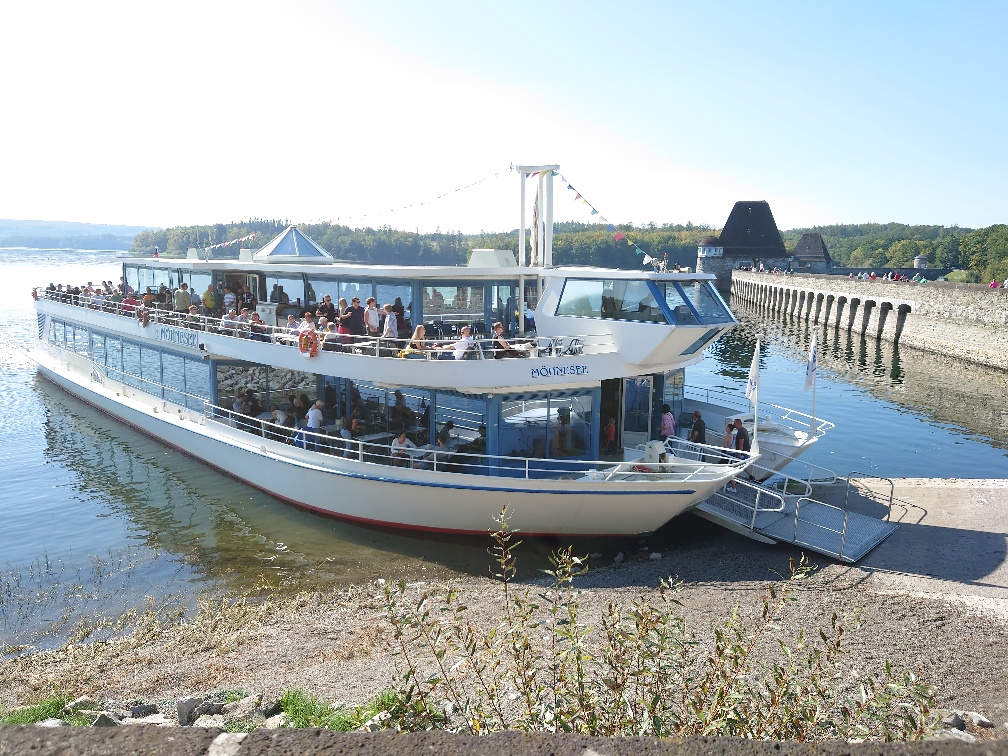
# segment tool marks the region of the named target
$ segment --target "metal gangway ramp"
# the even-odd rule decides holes
[[[881,519],[850,510],[848,506],[853,481],[874,477],[853,472],[848,478],[844,507],[839,507],[811,498],[812,487],[808,482],[777,474],[765,484],[740,479],[722,489],[693,509],[696,514],[739,533],[766,543],[784,542],[794,544],[848,563],[857,562],[899,527],[891,519],[893,484],[887,479],[889,486],[888,502],[876,496],[875,501],[887,505],[886,518]]]

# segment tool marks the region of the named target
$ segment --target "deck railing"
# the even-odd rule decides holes
[[[720,449],[693,444],[696,448],[683,450],[684,456],[670,458],[666,464],[637,462],[623,463],[505,456],[426,446],[404,451],[393,451],[389,443],[350,438],[336,428],[317,430],[279,426],[269,420],[244,415],[206,402],[205,415],[208,423],[216,422],[233,429],[278,442],[284,446],[271,448],[270,453],[284,457],[295,453],[282,447],[291,446],[322,455],[335,456],[370,464],[523,479],[583,479],[601,482],[615,482],[640,478],[644,472],[649,480],[682,484],[720,479],[726,475],[726,466],[720,462]],[[750,460],[746,458],[730,462],[731,469],[738,474]]]
[[[299,330],[286,326],[271,326],[263,322],[235,321],[209,315],[182,313],[160,307],[150,307],[105,300],[95,305],[87,295],[72,295],[65,292],[40,290],[39,298],[133,319],[144,319],[148,323],[174,326],[233,338],[277,344],[295,348],[299,347]],[[425,339],[426,350],[409,350],[410,333],[393,339],[316,330],[320,351],[380,357],[413,357],[423,359],[448,359],[454,356],[451,348],[460,338]],[[519,355],[536,358],[574,357],[587,353],[603,353],[615,351],[615,343],[610,335],[592,335],[557,337],[537,336],[516,337],[508,340]],[[492,337],[473,338],[473,347],[464,352],[464,360],[492,359],[496,352]]]
[[[835,427],[834,423],[783,406],[760,401],[760,410],[773,410],[779,413],[771,417],[760,414],[759,423],[774,423],[794,430],[800,430],[820,438],[827,431]],[[731,409],[751,413],[752,405],[746,400],[741,400],[735,394],[715,388],[696,388],[686,386],[683,393],[683,397],[708,404],[719,404]]]

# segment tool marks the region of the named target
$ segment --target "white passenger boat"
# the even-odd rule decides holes
[[[553,267],[549,233],[538,240],[540,266],[530,266],[510,252],[476,250],[468,267],[377,266],[341,263],[292,226],[259,251],[242,250],[236,259],[219,259],[207,250],[192,250],[186,259],[131,259],[122,263],[125,286],[138,292],[171,291],[185,283],[195,293],[250,290],[261,325],[174,313],[171,307],[93,300],[57,291],[38,291],[38,346],[32,351],[41,374],[77,397],[161,441],[279,499],[319,513],[382,526],[485,534],[505,504],[513,527],[530,534],[632,534],[653,531],[706,498],[754,462],[754,454],[727,458],[722,449],[671,438],[664,444],[656,440],[667,379],[684,366],[700,360],[705,347],[737,322],[715,289],[712,275]],[[394,303],[400,334],[394,339],[362,334],[358,313],[342,319],[348,334],[287,328],[287,317],[326,306],[326,298]],[[270,406],[295,413],[304,400],[322,402],[323,421],[318,431],[274,424]],[[427,327],[427,348],[408,348],[414,323]],[[512,349],[505,352],[489,331],[498,320]],[[543,217],[552,218],[550,181],[546,182]],[[403,430],[413,447],[393,449],[392,441]],[[616,431],[614,444],[606,438],[611,419]],[[518,317],[533,305],[534,318]]]

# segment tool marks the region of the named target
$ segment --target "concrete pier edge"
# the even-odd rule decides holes
[[[878,743],[764,741],[703,737],[680,739],[636,738],[606,738],[570,735],[506,732],[477,737],[439,732],[401,734],[385,732],[347,733],[316,729],[258,730],[244,736],[210,729],[144,727],[100,728],[78,727],[43,728],[25,725],[0,727],[0,754],[76,754],[80,756],[110,756],[122,754],[145,754],[151,756],[269,756],[284,754],[359,756],[416,756],[468,754],[476,756],[639,756],[698,756],[702,754],[780,755],[797,754],[829,756],[882,754],[887,756],[949,754],[1008,756],[1008,740],[971,743],[932,739],[920,742]]]

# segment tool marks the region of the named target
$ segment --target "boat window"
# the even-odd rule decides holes
[[[616,280],[603,282],[603,289],[601,305],[602,318],[657,323],[667,323],[667,319],[659,307],[654,291],[645,280]]]
[[[592,280],[568,279],[565,284],[557,310],[558,315],[657,323],[668,322],[659,304],[657,294],[661,291],[646,280]]]
[[[185,403],[188,408],[202,411],[204,406],[204,400],[209,401],[211,397],[209,373],[209,364],[201,359],[194,359],[186,358],[184,367],[185,375],[185,389],[187,393]]]
[[[307,299],[303,300],[309,305],[317,305],[326,295],[330,296],[334,304],[338,299],[339,282],[337,278],[314,275],[306,275],[307,287]],[[268,286],[269,290],[272,296],[272,286]]]
[[[513,285],[496,285],[491,287],[491,323],[499,321],[505,326],[506,336],[512,336],[516,331],[517,319],[517,287]]]
[[[140,357],[140,349],[139,344],[125,339],[122,344],[122,351],[123,371],[122,376],[123,382],[136,388],[140,388],[140,383],[139,378],[141,372]]]
[[[105,365],[105,338],[103,334],[93,332],[91,335],[91,358],[97,365]]]
[[[553,459],[587,457],[594,448],[592,437],[594,407],[592,392],[558,392],[526,396],[502,402],[499,429],[499,447],[503,456]]]
[[[486,426],[486,403],[485,399],[456,394],[439,390],[436,394],[435,434],[443,430],[446,423],[450,421],[453,425],[449,432],[450,438],[449,447],[455,449],[472,441],[477,437],[480,426]]]
[[[602,318],[603,281],[599,280],[568,279],[565,283],[556,314],[564,316]]]
[[[374,289],[373,282],[369,280],[355,281],[348,281],[340,280],[338,296],[334,298],[334,302],[338,302],[338,298],[345,298],[348,306],[352,304],[353,297],[359,298],[361,306],[366,308],[366,302],[369,297],[374,296],[373,291]],[[379,307],[384,303],[379,302]]]
[[[693,310],[687,303],[685,296],[679,288],[674,282],[665,282],[665,297],[666,303],[673,316],[674,324],[679,325],[695,325],[699,324],[699,320]]]
[[[73,327],[74,334],[72,343],[68,344],[74,352],[87,356],[90,348],[90,335],[88,329],[79,325]]]
[[[164,399],[181,405],[185,404],[185,376],[184,359],[181,355],[165,352],[162,356],[162,372],[164,388]]]
[[[714,287],[711,281],[695,281],[691,287],[683,286],[684,291],[704,324],[734,323],[735,319]]]
[[[65,342],[65,332],[64,323],[61,321],[52,320],[49,335],[49,341],[60,346],[64,346]]]
[[[303,279],[300,275],[288,274],[277,275],[266,273],[266,289],[269,293],[268,301],[273,304],[288,304],[300,306],[305,302],[305,295]],[[298,318],[302,314],[298,312]]]
[[[161,391],[160,385],[163,384],[161,372],[161,351],[145,345],[141,345],[141,377],[143,381],[141,388],[148,393],[160,395]]]
[[[693,354],[702,349],[715,338],[721,329],[717,328],[713,328],[706,331],[703,335],[687,348],[683,350],[683,354]]]
[[[315,374],[307,372],[275,367],[269,367],[267,372],[266,383],[267,396],[262,400],[264,410],[275,406],[287,408],[293,406],[296,396],[303,394],[311,398],[315,398],[317,382]],[[326,417],[341,417],[343,413],[332,414],[327,402]]]
[[[138,270],[138,266],[132,265],[127,265],[125,268],[125,282],[128,288],[134,292],[141,291],[140,287],[140,283]]]
[[[197,272],[187,271],[183,276],[183,280],[189,283],[190,293],[201,297],[210,285],[212,281],[212,275],[208,272]]]
[[[437,337],[439,333],[445,337],[452,335],[462,325],[483,325],[484,316],[483,285],[455,284],[432,282],[423,288],[423,318],[425,322],[434,325],[433,329],[428,329],[428,336]]]
[[[117,379],[121,378],[122,366],[122,342],[117,336],[107,336],[105,340],[105,347],[106,357],[105,364],[111,369],[113,377]]]
[[[410,283],[396,282],[384,282],[378,281],[376,288],[376,298],[378,310],[382,311],[383,305],[387,303],[393,306],[393,311],[401,316],[398,320],[398,334],[401,338],[408,337],[412,329],[412,287]],[[361,304],[366,306],[366,297],[361,299]],[[410,330],[404,334],[404,329]]]

